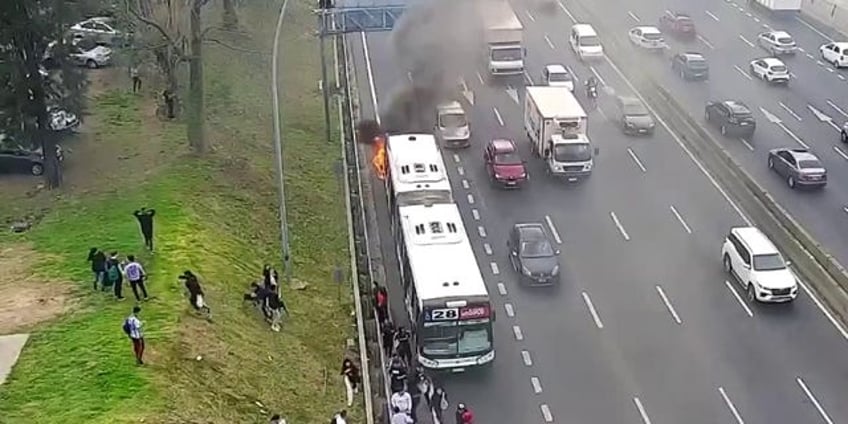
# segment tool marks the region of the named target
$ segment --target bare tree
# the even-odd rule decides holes
[[[238,17],[236,11],[235,4],[235,0],[223,0],[223,12],[222,21],[223,27],[229,30],[235,30],[238,26]]]

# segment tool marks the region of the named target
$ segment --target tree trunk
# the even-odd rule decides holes
[[[201,10],[204,0],[193,0],[190,15],[190,35],[189,82],[189,96],[187,135],[191,146],[196,153],[204,153],[207,148],[204,131],[204,121],[205,117],[204,102],[203,60],[202,53],[202,33]]]
[[[238,25],[238,18],[235,7],[235,0],[223,0],[223,15],[222,20],[224,28],[231,29],[236,29]]]

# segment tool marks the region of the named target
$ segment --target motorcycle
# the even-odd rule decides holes
[[[587,86],[587,96],[588,98],[593,100],[597,99],[598,95],[597,88],[596,86]]]

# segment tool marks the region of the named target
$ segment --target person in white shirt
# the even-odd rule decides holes
[[[400,410],[396,407],[393,407],[393,412],[390,420],[390,424],[413,424],[414,422],[410,415]]]
[[[346,424],[347,412],[346,410],[341,410],[339,413],[334,416],[332,420],[332,424]]]
[[[132,343],[135,356],[138,365],[144,365],[143,356],[145,346],[142,328],[143,324],[138,315],[142,309],[138,305],[133,308],[132,314],[125,319],[123,326],[123,330],[130,339]]]
[[[390,403],[393,408],[398,408],[402,412],[410,415],[412,408],[412,399],[409,393],[405,391],[396,392],[391,395]]]
[[[146,274],[141,264],[136,261],[134,255],[128,255],[127,259],[129,262],[124,268],[124,272],[126,275],[137,301],[143,300],[139,296],[138,290],[140,287],[144,301],[148,300],[148,294],[144,282]]]

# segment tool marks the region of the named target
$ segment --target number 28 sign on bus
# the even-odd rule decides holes
[[[425,310],[424,315],[424,321],[428,322],[439,321],[445,321],[468,320],[489,318],[490,314],[490,309],[488,305],[474,305],[460,308],[442,308]]]

